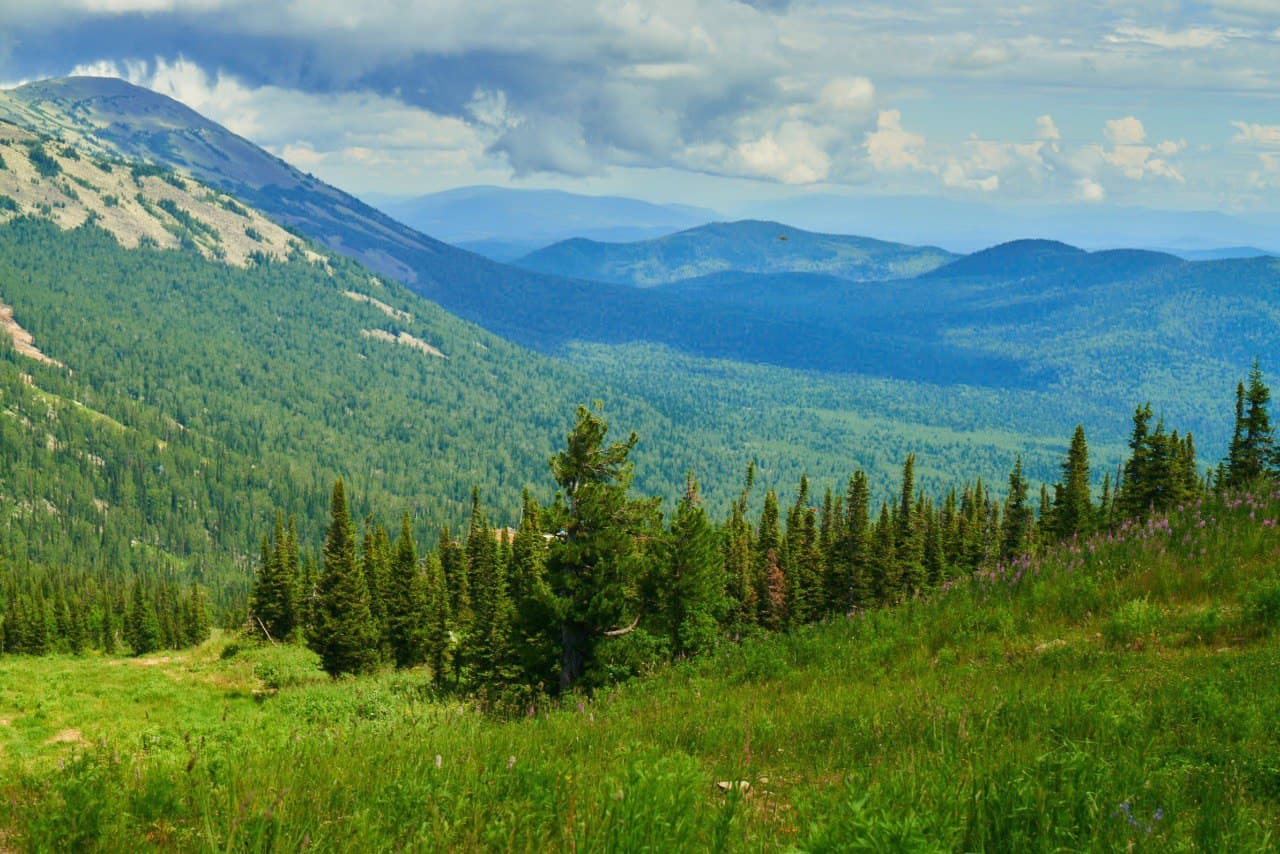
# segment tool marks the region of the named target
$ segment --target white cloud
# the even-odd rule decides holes
[[[1232,139],[1232,143],[1256,146],[1271,147],[1280,147],[1280,125],[1272,125],[1252,124],[1239,121],[1235,121],[1231,124],[1237,128],[1237,133]]]
[[[1118,28],[1105,38],[1108,42],[1119,44],[1138,43],[1171,50],[1215,48],[1223,46],[1231,39],[1244,36],[1243,32],[1207,26],[1197,26],[1171,32],[1167,28],[1124,26]]]
[[[1075,181],[1075,198],[1079,201],[1090,203],[1099,203],[1105,201],[1107,195],[1105,189],[1098,181],[1088,178],[1080,178]]]
[[[341,185],[351,185],[353,176],[363,186],[404,190],[406,181],[429,179],[431,169],[449,170],[463,183],[480,171],[498,166],[485,152],[496,131],[479,120],[471,122],[412,107],[395,98],[367,92],[314,94],[272,86],[253,87],[228,74],[210,74],[193,62],[182,59],[118,64],[106,60],[76,67],[73,74],[118,77],[165,94],[260,145],[303,171],[315,172]],[[477,115],[502,124],[505,104],[499,93],[478,93],[473,102]]]
[[[1146,139],[1146,132],[1143,123],[1133,116],[1129,116],[1124,118],[1107,121],[1104,126],[1104,136],[1106,140],[1114,145],[1135,145],[1140,144]]]
[[[864,148],[873,167],[880,171],[920,170],[926,168],[920,157],[926,142],[924,136],[907,131],[902,127],[900,110],[892,109],[879,111],[875,130],[865,135]]]
[[[1036,122],[1036,138],[1042,140],[1056,141],[1061,139],[1061,134],[1052,117],[1048,114],[1037,117]]]

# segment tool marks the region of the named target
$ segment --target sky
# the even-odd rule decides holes
[[[553,188],[724,208],[744,201],[820,194],[925,196],[1002,205],[1127,206],[1240,213],[1280,210],[1280,0],[1083,0],[835,2],[831,0],[561,0],[546,4],[499,0],[0,0],[0,86],[69,73],[119,76],[170,95],[302,168],[352,193],[410,195],[475,184]]]

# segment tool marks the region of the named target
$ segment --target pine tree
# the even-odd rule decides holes
[[[760,609],[758,622],[772,630],[779,630],[787,624],[788,614],[787,606],[789,585],[783,569],[781,560],[782,540],[779,524],[779,510],[777,496],[771,488],[766,493],[761,518],[755,543],[755,555],[756,577],[760,586],[757,597]]]
[[[579,407],[574,427],[567,438],[566,448],[552,458],[552,472],[568,503],[563,539],[553,544],[548,557],[548,576],[557,598],[561,641],[560,690],[572,688],[592,668],[599,642],[631,632],[638,626],[640,614],[635,610],[638,578],[642,570],[640,538],[652,533],[657,500],[633,500],[629,495],[634,469],[628,458],[638,439],[633,432],[627,440],[605,446],[604,441],[608,428],[601,416],[586,407]]]
[[[514,610],[512,644],[523,682],[541,690],[552,690],[558,679],[560,637],[554,633],[556,599],[547,581],[546,572],[548,542],[542,528],[544,513],[526,488],[523,495],[520,523],[512,542],[510,566],[508,576]]]
[[[296,554],[290,552],[284,521],[281,514],[276,515],[273,543],[263,537],[261,564],[251,592],[249,609],[251,630],[266,633],[269,638],[282,642],[290,638],[297,626],[297,566],[294,561]]]
[[[1062,480],[1055,486],[1051,525],[1052,534],[1059,540],[1066,540],[1076,535],[1086,535],[1091,532],[1095,515],[1091,494],[1088,449],[1083,425],[1077,425],[1067,455],[1062,465]]]
[[[460,631],[465,631],[470,624],[472,616],[472,605],[467,555],[462,545],[451,536],[450,530],[446,527],[440,530],[437,550],[449,600],[449,609],[452,624]]]
[[[897,571],[902,592],[909,597],[922,588],[925,578],[923,562],[923,539],[916,508],[915,479],[914,475],[915,455],[909,454],[903,466],[901,492],[895,515],[895,547],[898,563]]]
[[[331,504],[331,521],[325,542],[316,603],[316,622],[310,646],[321,657],[321,666],[332,678],[345,673],[369,672],[376,667],[379,659],[379,635],[370,610],[369,597],[365,576],[356,562],[354,527],[348,509],[343,481],[339,479],[335,484]]]
[[[394,546],[387,582],[385,626],[387,644],[396,668],[412,667],[422,663],[426,657],[425,621],[427,613],[425,584],[419,566],[416,546],[413,539],[409,513],[404,513],[400,534]]]
[[[924,516],[925,525],[923,561],[925,572],[925,584],[930,589],[934,589],[946,579],[947,575],[942,539],[941,524],[939,517],[933,510],[932,505],[926,505]]]
[[[1263,476],[1274,473],[1277,461],[1276,448],[1268,410],[1270,391],[1263,381],[1259,363],[1255,360],[1250,371],[1247,387],[1242,383],[1237,386],[1236,405],[1236,424],[1226,466],[1226,487],[1243,488]]]
[[[809,504],[809,484],[806,476],[802,475],[796,499],[788,514],[782,553],[782,569],[788,581],[788,622],[792,625],[803,624],[816,618],[821,611],[824,599],[823,578],[817,521],[814,509]]]
[[[902,590],[901,577],[901,568],[896,549],[895,522],[891,515],[887,504],[882,503],[879,519],[875,524],[872,536],[873,540],[871,562],[871,579],[874,598],[879,604],[887,604],[896,600]]]
[[[869,557],[870,543],[870,489],[866,474],[858,469],[851,478],[846,492],[845,513],[841,551],[840,571],[831,572],[839,594],[832,600],[836,607],[843,608],[865,607],[870,601],[872,594]]]
[[[478,492],[473,491],[473,508],[466,549],[469,583],[473,596],[474,619],[466,639],[466,659],[472,670],[472,677],[482,684],[509,679],[510,633],[514,615],[505,572],[495,531],[489,525],[487,519],[480,510]]]
[[[369,610],[379,638],[379,657],[390,658],[390,650],[387,644],[386,611],[386,589],[390,572],[391,551],[390,538],[385,527],[370,517],[365,519],[360,565],[368,594]]]
[[[752,555],[752,532],[747,517],[749,492],[754,478],[754,463],[748,468],[747,485],[732,506],[730,518],[726,526],[723,561],[728,585],[728,594],[732,615],[732,622],[744,626],[754,624],[758,617],[758,597],[759,585],[756,580]]]
[[[1029,548],[1034,518],[1033,512],[1028,501],[1028,485],[1023,473],[1020,454],[1015,461],[1015,465],[1010,475],[1008,497],[1006,502],[1002,525],[1000,553],[1003,560],[1011,560],[1025,554]]]
[[[444,572],[438,553],[432,553],[427,558],[424,576],[424,602],[425,606],[424,629],[425,658],[432,671],[432,677],[437,685],[443,685],[453,674],[453,635],[449,627],[451,619],[449,594],[444,576]]]
[[[183,628],[185,643],[189,645],[197,645],[202,643],[210,637],[211,631],[211,621],[208,613],[205,594],[201,586],[194,584],[188,596]]]
[[[724,570],[714,531],[700,505],[697,483],[691,473],[687,479],[685,495],[678,505],[666,538],[663,559],[661,596],[673,652],[678,655],[692,655],[712,648],[720,634],[720,624],[727,611]]]
[[[132,585],[131,599],[125,625],[125,638],[134,656],[144,655],[160,648],[160,628],[153,601],[144,588],[143,582],[139,580]]]

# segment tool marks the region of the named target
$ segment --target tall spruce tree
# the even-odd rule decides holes
[[[251,631],[265,633],[272,640],[283,642],[290,638],[296,628],[298,606],[297,599],[298,573],[296,548],[290,548],[282,514],[277,513],[272,543],[264,538],[262,546],[262,563],[251,592],[249,610]]]
[[[514,613],[509,593],[505,567],[502,558],[498,532],[491,528],[486,517],[480,510],[478,492],[473,491],[473,508],[466,549],[469,573],[469,582],[473,597],[473,621],[466,639],[467,661],[474,679],[482,685],[511,678],[510,666],[511,651],[510,638]]]
[[[755,545],[756,578],[760,586],[757,597],[760,610],[758,622],[770,629],[778,630],[786,625],[788,618],[788,580],[785,575],[782,560],[782,540],[780,528],[778,499],[774,490],[769,489],[766,493]]]
[[[665,621],[673,652],[678,655],[691,655],[713,648],[720,633],[720,625],[727,611],[723,563],[713,529],[700,502],[697,483],[691,473],[687,478],[685,494],[679,503],[665,540],[662,564],[661,600],[665,606]]]
[[[758,594],[759,586],[756,581],[752,556],[752,531],[747,517],[749,493],[754,481],[754,462],[748,468],[746,485],[731,507],[731,514],[725,530],[723,562],[727,580],[732,622],[740,626],[755,624],[758,617]]]
[[[331,519],[324,546],[316,605],[316,622],[309,646],[320,656],[322,668],[332,677],[347,673],[371,672],[378,665],[380,636],[370,609],[368,589],[364,574],[356,559],[355,532],[348,508],[343,481],[339,479],[334,486],[331,503]]]
[[[1277,454],[1268,408],[1271,393],[1263,380],[1259,363],[1255,360],[1250,370],[1247,387],[1243,382],[1237,386],[1236,403],[1236,422],[1232,441],[1225,467],[1225,486],[1240,489],[1265,475],[1274,474],[1277,463]]]
[[[1091,496],[1089,459],[1087,443],[1083,425],[1076,426],[1066,458],[1062,464],[1062,478],[1054,488],[1054,498],[1049,526],[1055,539],[1065,540],[1077,535],[1086,535],[1091,532],[1096,515]]]
[[[405,513],[402,519],[401,531],[394,545],[387,583],[385,626],[387,643],[396,668],[407,668],[423,663],[426,657],[427,609],[424,579],[420,569],[409,514]]]
[[[633,432],[627,440],[606,446],[604,442],[608,427],[598,411],[579,406],[574,427],[568,435],[565,449],[553,457],[550,466],[568,504],[563,537],[554,541],[548,556],[548,575],[557,600],[561,642],[560,688],[565,691],[575,685],[591,670],[600,642],[635,630],[641,616],[636,610],[639,577],[642,571],[641,538],[649,536],[655,527],[656,499],[635,500],[629,496],[634,471],[629,456],[639,438]]]
[[[916,508],[915,475],[915,454],[908,455],[903,467],[901,491],[894,518],[896,527],[894,540],[898,563],[898,574],[902,592],[908,597],[922,588],[925,580],[925,571],[923,563],[923,534]]]
[[[1010,475],[1008,496],[1006,501],[1002,523],[1000,555],[1005,560],[1011,560],[1026,553],[1029,549],[1034,521],[1034,514],[1028,499],[1028,484],[1023,473],[1022,462],[1019,454]]]
[[[161,632],[153,598],[145,588],[144,583],[139,579],[132,584],[130,605],[126,616],[125,629],[126,640],[135,656],[147,654],[161,648]],[[44,620],[39,620],[37,625],[42,628]]]
[[[841,569],[831,572],[839,594],[833,598],[833,605],[842,608],[866,607],[872,596],[869,555],[870,545],[870,488],[866,474],[858,469],[850,479],[846,494],[844,526],[838,565]]]

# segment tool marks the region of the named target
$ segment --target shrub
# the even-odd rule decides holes
[[[1245,625],[1266,631],[1280,625],[1280,577],[1274,576],[1254,582],[1242,597],[1243,614]]]
[[[1109,643],[1116,646],[1131,646],[1141,639],[1154,635],[1163,623],[1163,613],[1159,607],[1145,597],[1128,601],[1118,609],[1104,627],[1104,635]]]

